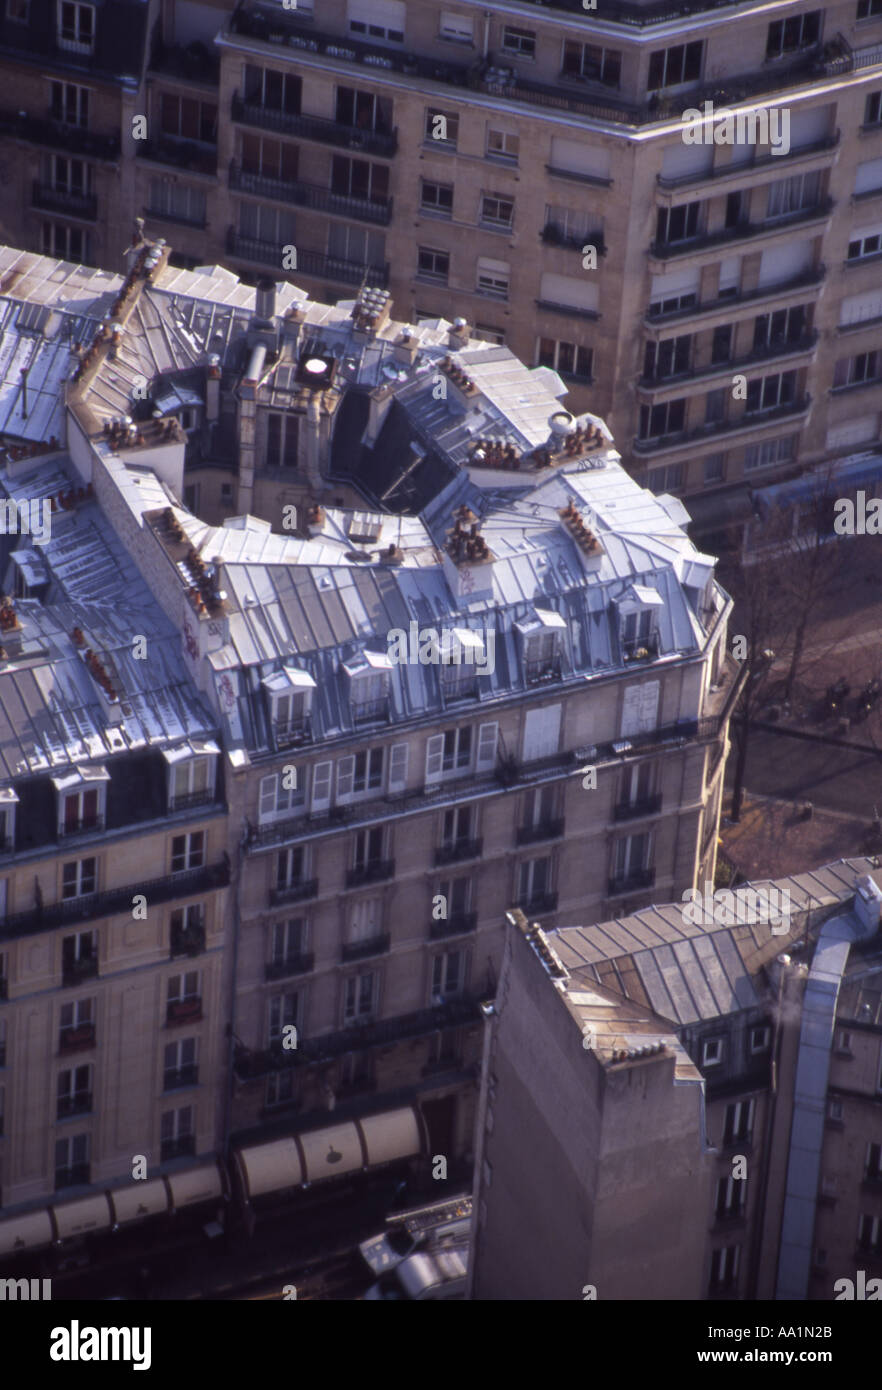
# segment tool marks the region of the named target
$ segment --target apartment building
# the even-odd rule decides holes
[[[602,917],[713,876],[728,723],[742,674],[725,649],[730,603],[685,532],[687,515],[676,499],[656,500],[625,473],[602,419],[562,409],[565,384],[550,368],[526,369],[508,349],[471,338],[467,324],[438,320],[416,328],[391,320],[389,295],[374,289],[336,307],[312,303],[293,285],[246,287],[224,269],[195,273],[169,266],[170,247],[147,241],[131,246],[125,279],[10,250],[0,251],[0,270],[22,286],[23,301],[8,299],[29,326],[26,416],[17,359],[10,359],[4,431],[29,431],[36,450],[48,424],[36,410],[63,378],[66,403],[50,419],[82,487],[89,487],[133,566],[182,639],[182,664],[215,717],[233,876],[223,982],[233,1072],[218,1144],[249,1148],[328,1116],[392,1117],[416,1105],[428,1153],[465,1161],[470,1153],[480,1038],[478,1003],[493,993],[502,946],[501,899],[553,925],[561,914]],[[191,455],[212,521],[183,505]],[[273,1166],[246,1154],[243,1168]]]
[[[879,1154],[882,1120],[878,998],[881,892],[877,859],[843,861],[773,884],[746,885],[750,893],[788,892],[790,910],[776,931],[758,916],[716,914],[706,924],[685,920],[681,901],[599,924],[546,932],[511,912],[496,1002],[486,1025],[475,1178],[477,1224],[473,1240],[472,1297],[523,1299],[833,1299],[836,1280],[878,1276]],[[531,1136],[529,1157],[515,1141],[527,1129]]]

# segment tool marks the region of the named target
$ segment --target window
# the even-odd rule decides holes
[[[89,195],[92,189],[91,166],[83,160],[53,155],[45,160],[45,179],[48,185],[56,191],[81,196]]]
[[[858,0],[857,11],[856,17],[859,20],[882,15],[882,0]]]
[[[770,23],[768,33],[766,55],[767,59],[773,59],[816,44],[820,36],[820,27],[821,11],[817,10]]]
[[[58,1139],[55,1145],[55,1190],[75,1185],[87,1184],[89,1180],[89,1164],[90,1138],[87,1133]]]
[[[5,1099],[5,1088],[0,1087],[0,1137],[4,1136]]]
[[[753,344],[754,350],[760,350],[768,346],[775,347],[799,341],[806,332],[809,311],[806,306],[801,305],[757,316],[754,322],[754,331]]]
[[[389,185],[389,169],[386,165],[373,164],[366,160],[352,159],[342,156],[332,156],[331,189],[335,193],[375,203],[385,203],[388,197]]]
[[[459,117],[456,113],[429,107],[426,111],[425,130],[425,139],[436,145],[446,146],[453,149],[457,148],[459,121]]]
[[[183,908],[174,910],[170,917],[170,941],[171,955],[195,954],[204,949],[205,941],[205,904],[191,904]]]
[[[613,88],[619,88],[621,72],[621,51],[567,40],[564,44],[562,75],[594,81]]]
[[[692,335],[683,335],[657,343],[651,341],[646,343],[644,358],[644,376],[659,380],[678,375],[689,370],[691,363],[692,344],[693,340]]]
[[[278,469],[282,468],[292,470],[298,468],[299,415],[289,412],[265,412],[266,437],[264,465],[270,469]]]
[[[849,243],[847,259],[853,260],[882,253],[882,229],[877,228],[871,231],[865,231],[857,238]]]
[[[63,50],[87,54],[93,52],[95,33],[95,11],[92,5],[72,2],[72,0],[60,0],[58,12],[58,45]]]
[[[882,120],[882,90],[869,94],[866,99],[864,118],[864,124],[868,125],[879,124]]]
[[[166,1162],[178,1157],[195,1154],[194,1109],[191,1105],[164,1112],[161,1116],[161,1161]]]
[[[519,135],[488,127],[486,152],[488,157],[511,164],[517,164],[519,155]]]
[[[482,324],[476,324],[472,335],[475,339],[488,342],[499,345],[504,345],[505,341],[505,334],[503,330],[495,328],[491,326]]]
[[[306,919],[297,918],[274,922],[271,931],[271,948],[270,959],[272,965],[280,967],[289,962],[294,962],[306,954],[308,930]]]
[[[705,394],[705,425],[711,425],[725,421],[729,393],[727,388],[718,388]]]
[[[745,414],[758,413],[794,403],[796,393],[796,371],[789,371],[754,380],[748,383]]]
[[[93,856],[77,861],[70,861],[64,864],[62,870],[62,899],[71,899],[96,892],[97,878],[97,861]]]
[[[83,128],[87,127],[89,122],[89,90],[75,84],[53,80],[50,84],[50,115],[55,120]]]
[[[217,104],[163,92],[160,97],[160,128],[163,135],[210,144],[215,143],[217,138]],[[243,142],[248,139],[259,141],[259,137],[244,137]]]
[[[700,80],[701,75],[703,43],[699,41],[652,52],[650,57],[648,87],[650,91]]]
[[[453,849],[458,845],[472,841],[474,834],[474,807],[469,805],[450,808],[444,812],[442,835],[442,844],[445,849]]]
[[[593,245],[597,250],[603,247],[603,222],[597,215],[582,209],[578,210],[558,205],[546,205],[543,238],[555,244],[564,244],[582,249],[584,245]]]
[[[239,219],[238,228],[240,235],[244,238],[264,243],[267,251],[272,249],[273,255],[283,246],[295,244],[296,230],[296,221],[294,212],[286,209],[275,208],[258,202],[242,202],[239,207]]]
[[[486,194],[482,196],[479,216],[481,223],[498,228],[511,229],[514,210],[514,201],[495,194]]]
[[[477,265],[476,288],[479,293],[501,298],[508,298],[510,284],[510,264],[483,257],[479,257]]]
[[[774,464],[790,460],[795,454],[795,435],[790,435],[747,446],[745,450],[744,469],[748,472]]]
[[[875,350],[858,354],[852,357],[838,359],[834,367],[833,387],[840,388],[874,381],[879,378],[882,365],[882,355]]]
[[[344,987],[344,1003],[343,1008],[344,1024],[349,1025],[361,1023],[370,1019],[376,1009],[379,974],[375,971],[367,971],[347,976]]]
[[[6,18],[13,22],[27,23],[29,16],[29,0],[6,0]]]
[[[205,861],[205,835],[204,831],[198,831],[176,836],[172,838],[171,857],[171,873],[201,868]]]
[[[418,262],[417,273],[420,278],[447,284],[449,273],[450,257],[448,252],[437,249],[425,247],[418,247]]]
[[[655,299],[650,303],[649,312],[653,315],[665,315],[678,312],[684,309],[692,307],[698,303],[698,295],[692,291],[686,291],[661,299]]]
[[[843,1122],[843,1106],[841,1100],[833,1098],[827,1100],[826,1119],[836,1124]]]
[[[724,227],[728,229],[736,228],[747,222],[748,193],[744,190],[728,193],[726,202]]]
[[[350,33],[394,43],[404,43],[405,5],[402,0],[349,0],[347,8]]]
[[[329,256],[346,260],[362,266],[382,268],[385,262],[385,233],[367,228],[361,228],[341,223],[328,227],[328,252]]]
[[[375,940],[383,935],[384,915],[383,899],[379,897],[359,899],[352,904],[348,925],[347,944],[352,945]],[[362,860],[362,865],[371,860]],[[382,849],[382,840],[379,847]]]
[[[882,1255],[882,1217],[868,1214],[862,1214],[859,1221],[858,1244],[861,1250],[876,1255]]]
[[[439,184],[422,180],[421,187],[421,208],[448,217],[452,215],[453,193],[453,185]]]
[[[446,11],[442,11],[440,16],[439,37],[448,41],[472,45],[474,37],[474,22],[472,17]]]
[[[384,848],[385,826],[376,826],[356,832],[354,838],[353,869],[364,869],[371,865],[382,861],[384,857]]]
[[[653,406],[643,404],[640,408],[639,439],[657,438],[682,431],[685,426],[685,399],[683,398]]]
[[[81,264],[88,264],[91,260],[91,239],[88,233],[81,229],[63,224],[43,222],[42,227],[42,250],[44,255]]]
[[[66,835],[74,834],[98,828],[102,822],[99,790],[95,788],[83,788],[62,796],[62,817],[61,832]]]
[[[866,1179],[874,1181],[882,1181],[882,1144],[871,1142],[867,1145],[865,1175]]]
[[[374,1058],[372,1053],[368,1051],[346,1053],[340,1063],[338,1075],[338,1084],[341,1090],[347,1090],[366,1089],[372,1087],[374,1075]]]
[[[63,1119],[75,1115],[89,1113],[92,1109],[92,1081],[93,1069],[91,1064],[84,1064],[79,1066],[59,1072],[57,1080],[57,1119]]]
[[[535,32],[518,28],[511,26],[503,25],[501,47],[506,53],[523,58],[534,58],[536,49],[536,37]]]
[[[719,325],[713,332],[711,358],[711,365],[717,365],[725,363],[731,359],[732,351],[733,324]]]
[[[767,1051],[770,1045],[771,1033],[770,1027],[765,1025],[752,1028],[750,1035],[750,1048],[751,1054],[759,1054]]]
[[[657,213],[656,239],[659,245],[669,245],[693,239],[699,235],[699,222],[701,203],[697,201],[675,207],[658,208]]]
[[[192,758],[174,765],[172,769],[172,779],[171,798],[174,810],[185,806],[200,805],[211,801],[214,793],[214,759],[209,757]]]
[[[268,1002],[268,1044],[271,1048],[283,1045],[285,1037],[291,1037],[294,1035],[284,1033],[284,1029],[292,1025],[296,1028],[300,1028],[301,996],[299,992],[290,992],[272,997]]]
[[[168,981],[167,1001],[169,1005],[180,1004],[191,1004],[201,999],[200,986],[200,977],[198,971],[189,971],[182,974],[171,976]]]
[[[719,1038],[704,1040],[702,1047],[702,1066],[710,1066],[719,1064],[722,1060],[723,1046],[723,1041]]]
[[[292,779],[285,771],[280,774],[271,774],[261,779],[259,800],[258,819],[260,824],[280,818],[293,817],[301,813],[305,807],[307,794],[305,770],[297,768],[294,773],[293,779],[296,785],[286,786],[286,782]]]
[[[300,108],[302,83],[300,77],[248,64],[245,68],[244,99],[246,103],[258,105],[267,109],[292,114],[300,114]]]
[[[153,215],[193,225],[204,226],[206,219],[206,195],[204,190],[183,185],[174,180],[159,177],[150,180],[150,204],[147,211]]]
[[[367,131],[388,134],[393,131],[393,104],[391,99],[379,96],[369,91],[340,86],[336,90],[336,119],[339,123]]]
[[[0,1000],[7,998],[8,994],[8,960],[6,952],[0,952]]]
[[[276,889],[282,891],[297,887],[305,880],[306,857],[307,851],[303,846],[294,846],[279,852],[276,863]]]
[[[673,492],[682,487],[684,482],[684,469],[681,462],[650,470],[648,476],[648,483],[652,492],[657,495]],[[651,616],[647,613],[640,616],[645,619]],[[637,615],[628,615],[633,618]]]
[[[749,1143],[752,1137],[755,1108],[755,1101],[751,1099],[730,1104],[726,1107],[723,1145],[727,1147],[737,1143]]]
[[[530,791],[525,798],[523,824],[524,828],[531,829],[547,826],[557,817],[558,799],[557,788],[550,783]]]
[[[299,151],[297,146],[290,143],[247,133],[241,136],[241,165],[244,173],[279,180],[296,181],[298,176],[299,160]],[[343,160],[344,165],[350,161]]]
[[[199,1041],[194,1037],[177,1040],[166,1045],[164,1049],[164,1067],[163,1090],[167,1091],[181,1087],[196,1085],[198,1081],[197,1050]]]
[[[272,1074],[267,1081],[265,1097],[265,1103],[267,1107],[278,1106],[290,1103],[297,1099],[297,1092],[295,1084],[295,1075],[293,1070],[289,1069],[282,1072]]]
[[[790,216],[800,211],[816,206],[820,200],[820,170],[776,181],[769,185],[767,212],[766,220],[774,220]]]
[[[552,858],[549,854],[522,862],[518,869],[518,902],[523,905],[539,904],[551,891],[552,869]]]
[[[723,1220],[739,1218],[743,1215],[746,1201],[746,1180],[730,1176],[720,1178],[717,1183],[715,1206],[715,1215],[718,1220]]]
[[[587,382],[591,382],[593,370],[593,349],[564,341],[541,338],[537,340],[537,365],[549,367],[564,376],[579,378]]]
[[[470,726],[464,726],[459,728],[449,729],[440,734],[430,736],[427,741],[426,762],[426,779],[431,780],[445,774],[467,771],[471,767],[472,751],[472,730]]]
[[[381,747],[362,751],[339,760],[337,766],[337,800],[355,795],[381,791],[383,783],[384,751]]]
[[[441,880],[438,884],[438,894],[446,899],[447,917],[448,922],[466,916],[470,911],[472,895],[472,882],[471,877],[466,876]]]
[[[436,955],[432,962],[431,1005],[439,1005],[462,994],[465,986],[465,970],[466,960],[465,951],[455,950]]]

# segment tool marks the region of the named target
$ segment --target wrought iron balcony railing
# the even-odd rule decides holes
[[[343,944],[341,951],[341,962],[345,963],[387,953],[390,946],[390,937],[387,932],[364,940]]]
[[[166,1021],[167,1026],[180,1023],[200,1021],[202,1017],[202,997],[191,997],[186,999],[170,1001],[167,1006]]]
[[[170,936],[170,959],[182,956],[196,956],[205,950],[206,942],[206,930],[204,925],[198,926],[194,925],[181,928],[172,928]]]
[[[205,175],[217,176],[217,152],[216,147],[194,141],[180,141],[170,138],[165,138],[154,141],[138,141],[135,148],[135,155],[150,162],[163,164]]]
[[[87,894],[50,904],[38,904],[30,910],[9,914],[0,920],[0,936],[15,936],[52,929],[70,923],[97,919],[131,911],[133,896],[142,895],[153,905],[225,887],[230,883],[230,864],[225,860],[220,863],[196,869],[182,870],[160,878],[100,892]]]
[[[541,893],[531,897],[520,897],[516,904],[528,917],[543,915],[555,911],[558,904],[558,892]]]
[[[373,199],[344,194],[298,180],[292,180],[246,171],[233,161],[230,167],[230,186],[235,190],[252,194],[261,198],[286,202],[313,210],[380,225],[389,225],[392,213],[392,200],[386,197]]]
[[[478,917],[476,910],[472,912],[453,914],[449,918],[430,922],[429,939],[434,940],[470,933],[476,929]]]
[[[314,968],[314,953],[302,953],[273,960],[265,965],[265,979],[270,980],[277,980],[292,976],[308,973]]]
[[[614,820],[622,821],[654,815],[660,810],[662,802],[661,793],[638,800],[618,802],[614,809]]]
[[[532,826],[521,826],[516,829],[516,845],[527,845],[547,840],[560,838],[564,831],[565,823],[563,817],[544,821]]]
[[[63,986],[71,986],[79,984],[84,980],[97,977],[99,973],[99,965],[97,957],[86,957],[86,958],[63,961],[62,974]]]
[[[85,192],[58,188],[46,183],[34,181],[32,187],[32,207],[39,209],[59,213],[63,215],[91,221],[97,221],[97,196]]]
[[[383,881],[393,878],[395,873],[395,859],[369,861],[347,871],[346,880],[346,887],[351,888],[366,884]]]
[[[742,221],[731,227],[721,228],[713,232],[703,232],[687,240],[668,243],[656,241],[650,246],[650,255],[662,260],[695,253],[730,243],[761,236],[769,236],[794,226],[829,218],[835,205],[833,198],[827,197],[809,207],[798,209],[784,217],[778,217],[760,222]]]
[[[121,144],[119,134],[105,134],[92,131],[77,124],[49,118],[40,118],[19,110],[0,109],[0,134],[24,140],[32,144],[62,150],[69,154],[116,162],[120,158]]]
[[[92,1109],[93,1096],[90,1090],[69,1095],[59,1097],[57,1103],[57,1118],[62,1119],[90,1113]]]
[[[394,157],[398,147],[397,130],[386,132],[347,125],[333,120],[299,113],[290,113],[243,100],[237,93],[232,100],[232,119],[239,123],[255,126],[281,134],[287,134],[367,154],[388,158]]]
[[[270,890],[269,901],[271,906],[275,906],[309,900],[318,896],[319,880],[315,878],[283,886],[279,886]]]
[[[96,1046],[96,1030],[94,1022],[60,1029],[58,1047],[59,1053],[66,1054],[78,1051],[88,1050]]]
[[[437,867],[480,857],[483,849],[483,839],[459,839],[435,849],[435,863]]]
[[[163,1090],[168,1091],[185,1087],[195,1086],[198,1082],[198,1064],[190,1064],[179,1068],[165,1070],[163,1080]]]
[[[652,887],[655,880],[655,871],[654,867],[633,870],[626,874],[610,877],[608,884],[608,894],[612,897]]]
[[[352,261],[297,247],[297,272],[305,275],[337,281],[344,284],[360,286],[364,282],[379,288],[387,288],[390,276],[388,263],[381,266]],[[232,256],[237,256],[249,261],[278,269],[282,262],[283,243],[268,242],[243,236],[230,227],[227,236],[227,252]]]

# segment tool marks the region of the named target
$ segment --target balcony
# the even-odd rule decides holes
[[[543,821],[535,825],[518,827],[516,831],[516,842],[517,846],[528,845],[559,838],[563,835],[565,826],[564,817]]]
[[[56,1170],[55,1177],[55,1191],[74,1186],[88,1185],[90,1181],[90,1163],[80,1163]]]
[[[759,363],[802,354],[811,351],[817,344],[819,335],[817,330],[810,330],[791,340],[779,338],[737,358],[731,358],[725,362],[709,363],[699,367],[693,367],[662,378],[640,377],[637,385],[643,390],[649,392],[675,389],[679,383],[702,380],[716,376],[730,376],[733,372],[752,367]]]
[[[178,928],[172,926],[170,940],[170,959],[184,956],[196,956],[205,950],[206,942],[206,931],[204,925],[194,925]]]
[[[387,932],[361,941],[344,944],[341,950],[341,963],[346,963],[363,959],[369,957],[387,953],[390,945],[390,936]]]
[[[646,889],[653,886],[655,879],[655,867],[649,868],[635,869],[624,875],[610,877],[608,881],[608,896],[612,897]]]
[[[807,158],[836,148],[840,140],[839,130],[832,136],[817,140],[809,144],[793,148],[783,155],[768,154],[757,156],[750,162],[717,168],[700,173],[693,173],[676,176],[656,175],[658,187],[666,191],[673,191],[690,185],[721,180],[727,177],[746,177],[772,167],[785,169],[801,158]]]
[[[0,921],[0,936],[18,936],[52,929],[70,923],[97,919],[125,913],[130,917],[133,897],[142,893],[152,906],[228,886],[230,877],[230,864],[226,860],[216,865],[177,872],[160,878],[96,893],[87,894],[46,905],[37,905],[28,911],[10,914]]]
[[[32,185],[32,204],[34,208],[48,211],[93,222],[97,220],[97,197],[92,194],[56,188],[43,182],[34,181]]]
[[[395,869],[395,859],[388,860],[373,860],[347,871],[346,880],[346,887],[351,888],[387,880],[394,877]]]
[[[392,199],[384,198],[375,200],[337,193],[332,190],[298,180],[289,180],[245,171],[235,162],[230,165],[230,188],[260,198],[289,203],[316,211],[384,226],[390,224],[392,212]]]
[[[265,979],[269,981],[282,979],[311,972],[314,967],[314,953],[302,953],[267,963],[265,967]]]
[[[296,113],[290,113],[245,101],[235,94],[232,100],[232,119],[237,122],[282,134],[292,135],[325,144],[387,158],[393,158],[398,148],[397,130],[384,132],[346,125],[329,119]]]
[[[190,1064],[176,1069],[169,1069],[164,1072],[163,1085],[163,1090],[167,1091],[198,1085],[198,1064]]]
[[[78,985],[87,979],[99,977],[99,965],[97,957],[88,957],[86,958],[63,961],[62,972],[62,983],[65,987]]]
[[[63,151],[67,154],[84,156],[107,161],[119,161],[121,147],[119,134],[99,134],[77,125],[54,119],[36,117],[21,111],[2,109],[0,113],[0,134],[36,145]]]
[[[171,1001],[167,1004],[166,1026],[182,1023],[196,1022],[202,1020],[202,1003],[201,996]]]
[[[184,1135],[175,1139],[161,1140],[161,1162],[167,1162],[177,1158],[194,1156],[196,1151],[195,1135]]]
[[[437,1032],[479,1022],[478,997],[462,996],[444,1004],[388,1019],[353,1026],[322,1036],[299,1039],[299,1048],[284,1051],[279,1047],[256,1053],[240,1047],[234,1063],[234,1070],[240,1080],[254,1079],[295,1066],[325,1063],[351,1052],[393,1045],[401,1042],[429,1036]]]
[[[138,141],[135,150],[136,157],[196,173],[214,177],[217,173],[217,148],[192,141],[180,141],[170,138],[153,141]]]
[[[318,879],[314,878],[285,886],[281,886],[270,890],[269,897],[270,906],[276,906],[305,901],[317,897],[319,884]]]
[[[389,287],[389,265],[374,266],[329,256],[323,253],[297,248],[297,273],[336,281],[349,285],[359,286],[365,281],[372,286],[383,288]],[[281,261],[282,243],[266,242],[242,236],[230,227],[227,236],[226,250],[228,254],[278,270]]]
[[[85,1091],[59,1097],[57,1103],[57,1120],[65,1119],[78,1115],[89,1114],[92,1110],[92,1091]]]
[[[480,857],[483,846],[483,839],[459,839],[435,850],[435,866],[439,867],[450,864]]]
[[[617,822],[655,815],[660,811],[662,802],[661,793],[636,801],[621,801],[614,807],[614,818]]]
[[[781,420],[800,416],[807,413],[811,404],[811,396],[806,394],[794,401],[765,411],[745,412],[733,419],[721,421],[666,435],[657,436],[651,439],[633,439],[632,446],[635,453],[645,454],[710,440],[728,434],[750,429],[758,429]]]
[[[665,328],[671,324],[690,319],[718,314],[728,318],[732,309],[761,300],[774,299],[820,285],[826,277],[826,266],[821,264],[817,268],[776,284],[766,286],[683,308],[670,313],[657,312],[651,313],[647,310],[645,320],[650,328]],[[860,264],[856,261],[848,264]]]
[[[68,1054],[93,1048],[96,1044],[96,1030],[94,1022],[60,1030],[58,1048],[59,1054]]]
[[[431,921],[429,935],[429,940],[436,940],[470,933],[476,929],[478,915],[476,911],[454,914],[445,920]]]
[[[556,911],[558,903],[558,892],[547,892],[528,898],[518,898],[516,905],[529,917],[539,916]]]
[[[792,227],[828,219],[834,206],[834,201],[830,196],[811,206],[801,209],[782,217],[754,223],[745,220],[731,227],[725,227],[710,233],[705,232],[687,240],[670,243],[653,242],[649,249],[650,256],[663,260],[696,253],[759,236],[771,236]]]
[[[204,789],[182,794],[176,794],[171,797],[169,807],[169,814],[213,804],[216,798],[212,789]]]
[[[272,730],[274,740],[277,748],[299,746],[312,741],[311,719],[307,716],[288,721],[278,720],[273,723]]]

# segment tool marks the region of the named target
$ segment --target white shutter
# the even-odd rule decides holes
[[[390,753],[388,787],[389,791],[403,790],[406,785],[408,761],[408,743],[400,743],[391,746]]]
[[[523,758],[525,762],[552,756],[558,752],[560,737],[562,706],[557,704],[528,711],[526,716],[523,740]]]
[[[440,20],[440,34],[445,37],[452,38],[466,42],[472,41],[474,36],[474,19],[470,16],[466,16],[442,10]]]
[[[876,190],[882,190],[882,157],[858,164],[854,190],[855,195]]]
[[[763,251],[759,274],[758,284],[760,288],[779,283],[797,276],[811,267],[814,254],[812,241],[789,242],[780,247],[770,248]]]
[[[598,285],[584,277],[576,277],[550,273],[542,273],[540,285],[540,299],[547,302],[593,311],[597,310],[599,299]]]
[[[710,145],[688,145],[681,142],[668,147],[663,151],[662,177],[672,178],[703,174],[710,171],[713,165],[714,147]]]
[[[425,773],[426,781],[438,780],[441,776],[443,759],[444,739],[443,734],[429,736],[426,746],[426,764]]]
[[[831,109],[830,105],[806,110],[790,110],[790,146],[792,150],[821,141],[829,135],[831,126]]]
[[[261,820],[275,813],[277,807],[276,803],[278,780],[278,776],[274,774],[262,778],[260,782],[259,807],[259,819]]]
[[[331,785],[333,764],[330,760],[314,765],[313,772],[313,790],[311,807],[313,811],[325,810],[329,807],[331,798]]]
[[[581,174],[594,178],[606,179],[610,178],[611,158],[609,151],[587,145],[580,141],[557,137],[552,137],[551,158],[551,167],[563,171]]]
[[[827,430],[826,443],[827,449],[841,448],[877,440],[879,436],[880,418],[878,412],[860,417],[852,418],[840,424],[832,426]]]
[[[337,799],[339,800],[352,795],[354,775],[355,759],[354,754],[338,760],[337,766]]]
[[[741,257],[731,257],[723,260],[720,264],[719,294],[733,289],[737,291],[740,287]]]
[[[495,767],[496,759],[498,728],[497,722],[479,725],[476,770],[487,770]]]
[[[700,286],[700,269],[687,267],[667,274],[653,275],[652,280],[650,298],[652,302],[690,293],[698,294]]]
[[[625,688],[623,704],[621,731],[622,737],[653,731],[656,727],[660,685],[660,681],[651,681],[638,685],[632,685]]]
[[[882,317],[882,289],[874,289],[858,295],[848,297],[842,300],[840,307],[840,326],[850,325],[866,320]]]
[[[355,21],[401,32],[405,30],[405,20],[406,6],[403,0],[348,0],[347,13],[349,22]]]

